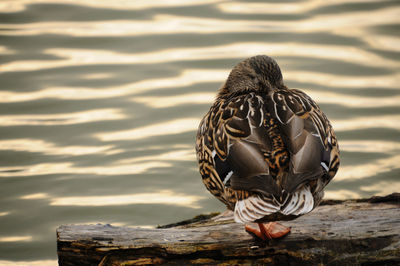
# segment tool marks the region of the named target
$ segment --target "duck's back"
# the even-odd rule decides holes
[[[237,94],[226,97],[219,97],[201,122],[198,130],[196,148],[199,165],[204,184],[211,193],[235,211],[236,221],[249,222],[276,215],[289,217],[305,214],[318,205],[323,195],[323,189],[334,176],[339,166],[338,147],[335,135],[329,122],[315,102],[301,91],[284,88],[272,91],[267,94],[255,91]]]

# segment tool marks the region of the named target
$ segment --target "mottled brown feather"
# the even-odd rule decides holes
[[[227,81],[221,89],[216,100],[200,123],[196,141],[196,149],[200,172],[207,189],[230,208],[234,209],[236,202],[257,194],[271,204],[284,204],[290,195],[304,186],[309,186],[314,198],[314,208],[323,197],[323,189],[335,175],[339,166],[339,152],[337,140],[331,124],[315,102],[302,91],[288,89],[283,83],[279,67],[273,59],[263,56],[258,56],[246,60],[238,64],[232,71]]]

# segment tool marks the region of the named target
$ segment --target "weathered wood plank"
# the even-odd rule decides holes
[[[278,265],[284,264],[299,265],[314,265],[318,264],[337,265],[400,265],[400,194],[396,193],[389,197],[378,199],[376,203],[351,201],[335,202],[339,204],[321,206],[309,214],[292,221],[281,222],[285,225],[292,227],[292,232],[285,238],[266,242],[258,240],[244,231],[243,225],[233,223],[228,214],[223,220],[221,216],[182,226],[164,229],[148,229],[121,227],[116,227],[109,225],[62,225],[57,230],[57,246],[60,265],[134,265],[157,264],[180,265],[246,264],[261,265],[265,264]]]

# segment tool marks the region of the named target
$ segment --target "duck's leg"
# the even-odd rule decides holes
[[[271,222],[266,224],[260,223],[258,223],[259,230],[248,225],[244,226],[246,231],[254,234],[258,237],[264,240],[283,237],[284,236],[290,232],[291,228],[276,222]]]

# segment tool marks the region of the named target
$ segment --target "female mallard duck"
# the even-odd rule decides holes
[[[262,239],[278,238],[290,232],[290,228],[274,222],[263,225],[263,221],[289,220],[312,211],[320,202],[324,194],[323,190],[337,172],[339,165],[339,152],[337,140],[331,124],[315,102],[302,91],[287,88],[283,83],[281,71],[275,60],[267,56],[259,55],[242,61],[234,67],[224,85],[220,88],[215,102],[202,120],[197,133],[196,150],[201,175],[206,188],[234,212],[235,221],[243,223],[258,222],[259,230],[246,225],[246,230],[255,234]]]

